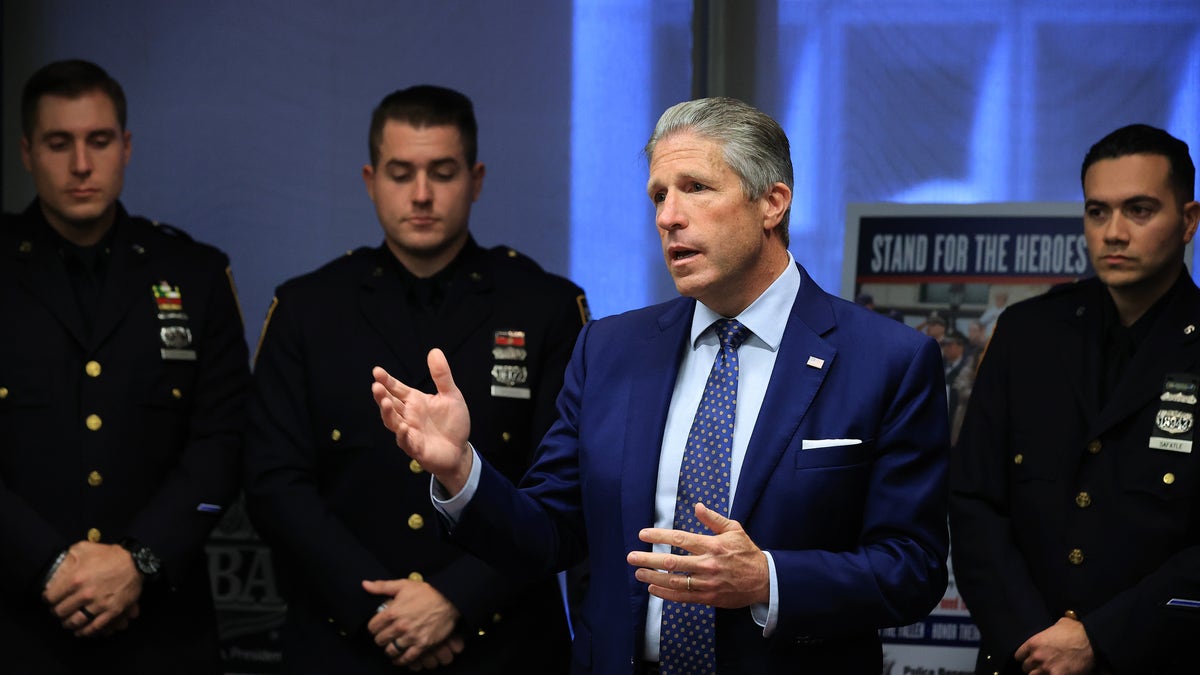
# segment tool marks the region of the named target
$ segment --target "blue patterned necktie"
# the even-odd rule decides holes
[[[700,502],[713,511],[727,515],[730,495],[730,469],[737,393],[738,363],[737,348],[751,333],[735,319],[721,319],[714,324],[721,345],[711,370],[687,440],[680,472],[673,528],[695,533],[711,534],[695,517],[693,504]],[[660,637],[660,658],[663,675],[708,674],[716,672],[715,645],[715,609],[707,605],[664,601]],[[688,555],[684,549],[671,548],[674,555]]]

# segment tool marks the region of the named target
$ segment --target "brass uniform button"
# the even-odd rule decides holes
[[[1019,465],[1023,464],[1023,459],[1024,459],[1022,454],[1017,454],[1013,459],[1014,464]]]
[[[477,633],[479,635],[478,636],[482,637],[486,635],[486,631],[483,629],[479,629]]]
[[[493,623],[497,624],[501,622],[502,618],[501,614],[499,613],[494,613],[492,619]]]
[[[423,517],[419,514],[412,514],[408,519],[407,523],[411,530],[417,530],[421,529],[424,525],[424,521]]]
[[[33,251],[33,246],[31,242],[26,240],[20,242],[18,247],[18,251],[23,254],[27,254]]]
[[[0,387],[0,400],[6,399],[8,397],[9,391],[6,387]]]
[[[1087,448],[1087,452],[1094,455],[1099,453],[1101,449],[1102,445],[1100,440],[1096,439],[1088,443]]]
[[[101,473],[94,470],[88,474],[87,481],[90,487],[99,487],[103,482],[103,477]]]
[[[477,282],[482,280],[482,275],[478,272],[471,272],[468,277],[473,281]]]
[[[410,461],[409,466],[410,471],[415,474],[419,474],[423,471],[423,467],[421,465],[417,460],[414,459]]]
[[[409,574],[407,578],[410,580],[417,582],[423,582],[423,576],[420,572],[414,571]]]
[[[501,438],[503,442],[507,443],[511,441],[512,436],[510,432],[505,431],[501,433]]]
[[[182,391],[178,388],[172,388],[171,393],[172,398],[178,400],[182,398]]]
[[[331,439],[335,442],[339,441],[342,435],[339,429],[333,429],[330,435]]]
[[[509,248],[507,252],[508,257],[513,258],[515,258],[519,255],[517,251],[513,249]]]
[[[102,426],[102,420],[97,414],[90,414],[85,420],[86,427],[92,431],[98,431]]]
[[[1076,505],[1080,508],[1086,508],[1090,506],[1092,502],[1092,499],[1087,491],[1082,491],[1077,494],[1075,501]]]
[[[95,378],[101,374],[102,370],[101,366],[96,360],[90,360],[85,365],[85,371],[88,376]]]
[[[99,529],[95,528],[90,528],[87,532],[87,538],[89,542],[96,543],[101,541],[101,533]]]
[[[328,623],[333,624],[335,623],[335,619],[332,617],[328,617],[327,619]]]
[[[1163,475],[1162,482],[1167,485],[1172,485],[1175,481],[1175,475],[1169,472]]]
[[[1077,566],[1082,564],[1084,560],[1084,555],[1081,549],[1075,548],[1070,551],[1068,558],[1070,563]]]
[[[1073,610],[1068,609],[1064,614],[1064,617],[1073,620],[1078,620],[1078,614]]]

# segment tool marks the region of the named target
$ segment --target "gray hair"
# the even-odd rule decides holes
[[[790,155],[790,145],[786,135],[774,118],[739,100],[725,97],[714,97],[682,102],[666,110],[659,119],[651,137],[644,149],[645,156],[650,160],[658,142],[677,133],[689,132],[722,145],[724,160],[739,177],[746,197],[753,200],[765,197],[775,183],[783,182],[790,190],[794,185],[793,170]],[[777,228],[785,248],[789,242],[788,224],[790,213],[790,205]]]

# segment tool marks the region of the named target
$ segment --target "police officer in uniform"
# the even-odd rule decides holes
[[[0,517],[0,671],[19,673],[219,673],[215,619],[203,546],[222,511],[235,494],[249,361],[226,255],[175,230],[129,215],[118,200],[131,147],[121,86],[99,67],[86,61],[62,61],[45,66],[31,77],[23,90],[21,155],[37,187],[37,197],[23,213],[7,216],[0,232]]]
[[[1200,466],[1195,426],[1200,384],[1200,294],[1184,266],[1184,248],[1196,232],[1200,206],[1194,199],[1195,170],[1186,144],[1159,129],[1137,124],[1116,130],[1093,146],[1083,162],[1084,232],[1096,276],[1010,307],[1001,316],[979,370],[953,462],[951,516],[953,563],[958,586],[982,634],[978,673],[1134,673],[1142,675],[1195,673],[1200,660]]]
[[[271,546],[289,608],[283,633],[284,668],[291,673],[394,672],[396,665],[435,667],[449,673],[564,672],[570,645],[560,593],[552,576],[530,587],[517,584],[440,538],[429,496],[430,475],[396,448],[369,393],[373,365],[396,368],[432,391],[425,357],[433,346],[443,349],[462,377],[464,394],[473,411],[471,437],[477,448],[515,482],[521,477],[538,442],[554,418],[554,403],[574,341],[587,315],[583,291],[509,248],[480,248],[468,231],[468,211],[482,189],[484,166],[476,161],[476,124],[470,100],[458,92],[434,86],[419,86],[391,93],[375,108],[369,138],[370,163],[362,174],[385,235],[383,246],[359,249],[279,288],[269,311],[256,359],[250,430],[245,461],[247,504],[252,520]]]

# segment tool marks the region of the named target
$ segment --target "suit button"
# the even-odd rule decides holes
[[[330,435],[331,439],[335,442],[339,441],[342,435],[339,429],[333,429]]]
[[[1013,459],[1014,464],[1019,465],[1023,463],[1023,455],[1021,454],[1017,454]]]
[[[172,388],[171,393],[172,398],[178,400],[182,398],[182,391],[178,388]]]
[[[87,541],[94,543],[100,542],[101,538],[101,531],[96,528],[90,528],[87,532]]]
[[[6,399],[8,397],[9,391],[6,387],[0,387],[0,400]]]
[[[503,442],[507,443],[511,441],[512,436],[510,432],[505,431],[501,434],[501,438]]]
[[[410,471],[415,474],[419,474],[423,471],[423,467],[421,465],[417,460],[414,459],[410,461],[409,466]]]
[[[424,521],[423,517],[419,514],[412,514],[408,519],[407,523],[411,530],[417,530],[421,529],[424,525]]]
[[[1167,485],[1172,485],[1175,481],[1175,475],[1169,472],[1163,475],[1162,482]]]
[[[85,365],[85,371],[88,376],[95,378],[101,374],[102,370],[101,366],[96,360],[90,360]]]
[[[1077,494],[1075,501],[1076,505],[1080,508],[1086,508],[1091,505],[1092,499],[1087,491],[1082,491]]]
[[[88,475],[87,480],[89,486],[94,487],[99,487],[103,482],[103,478],[99,471],[93,471]]]
[[[86,427],[92,431],[98,431],[102,426],[102,420],[97,414],[90,414],[85,420]]]
[[[1101,449],[1102,445],[1100,440],[1096,439],[1088,443],[1087,448],[1087,452],[1094,455],[1099,453]]]
[[[1068,559],[1070,563],[1077,566],[1082,564],[1084,560],[1084,555],[1081,549],[1075,548],[1069,552]]]
[[[415,571],[408,574],[408,579],[417,582],[423,582],[423,575],[419,572]]]

